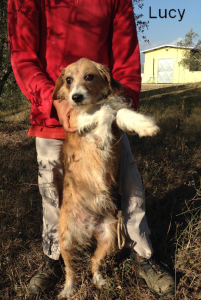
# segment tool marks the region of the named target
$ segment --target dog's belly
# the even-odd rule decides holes
[[[111,189],[115,182],[115,179],[119,165],[120,149],[120,142],[111,147],[110,156],[104,156],[105,151],[97,148],[96,144],[87,142],[86,136],[80,136],[77,132],[69,135],[63,149],[65,170],[63,196],[63,200],[59,222],[60,239],[64,240],[67,248],[73,247],[73,244],[85,246],[93,236],[97,239],[97,237],[103,241],[107,240],[107,237],[115,232],[116,224],[115,212],[116,208],[111,196]]]
[[[111,232],[116,232],[116,225],[117,221],[113,213],[107,213],[106,217],[100,216],[94,217],[90,215],[78,212],[64,212],[61,208],[61,216],[59,224],[60,237],[68,249],[74,248],[78,245],[83,246],[87,245],[92,238],[93,237],[98,238],[99,241],[105,243],[109,235],[111,235]]]
[[[86,214],[77,213],[75,217],[76,218],[75,223],[77,223],[79,229],[81,229],[81,227],[84,227],[85,233],[87,232],[88,237],[91,238],[95,235],[97,234],[102,236],[102,238],[103,240],[105,235],[106,236],[107,223],[107,219],[103,217],[96,217],[90,216]],[[115,219],[114,222],[116,222]]]
[[[77,220],[77,222],[87,226],[88,222],[89,223],[93,224],[94,227],[99,224],[102,223],[103,223],[103,218],[93,217],[86,214],[80,213],[82,212],[77,212],[74,217],[75,219],[75,223]]]

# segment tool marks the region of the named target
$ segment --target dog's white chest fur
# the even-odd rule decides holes
[[[98,148],[106,151],[110,146],[112,142],[113,138],[112,132],[111,131],[112,127],[112,123],[114,122],[116,116],[116,112],[109,106],[107,105],[103,105],[98,109],[93,112],[89,111],[81,112],[78,118],[78,130],[79,134],[81,134],[85,132],[87,132],[86,137],[89,141],[94,142],[95,142]]]

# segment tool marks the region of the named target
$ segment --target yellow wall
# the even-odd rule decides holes
[[[150,51],[145,53],[145,57],[144,74],[142,77],[142,83],[157,83],[158,79],[158,60],[161,59],[174,59],[173,79],[173,83],[184,83],[197,82],[201,81],[201,71],[189,71],[188,69],[184,69],[183,66],[179,65],[179,63],[182,59],[183,57],[183,53],[185,50],[177,48],[173,48],[165,47],[164,48],[153,50]],[[153,59],[155,60],[154,65],[154,79],[153,76]]]

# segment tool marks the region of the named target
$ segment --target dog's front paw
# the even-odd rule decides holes
[[[127,109],[122,109],[117,112],[116,122],[118,127],[122,130],[126,132],[136,132],[140,137],[147,136],[151,136],[156,135],[159,130],[159,127],[157,126],[152,118],[146,116]]]
[[[93,281],[93,282],[99,289],[103,287],[106,287],[106,282],[103,278],[100,272],[95,272],[97,273],[94,273],[92,281]]]
[[[148,127],[144,128],[142,127],[138,129],[138,131],[139,137],[148,136],[153,136],[157,134],[159,130],[159,128],[155,123],[149,122],[150,123],[146,123],[146,126]]]

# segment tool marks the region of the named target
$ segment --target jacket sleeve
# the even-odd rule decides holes
[[[121,82],[122,86],[123,85],[126,96],[132,98],[134,103],[134,109],[137,110],[139,102],[141,85],[141,79],[140,58],[139,47],[134,16],[132,4],[131,0],[120,0],[115,2],[119,5],[118,6],[115,12],[112,29],[111,62],[111,67],[113,78]]]
[[[29,101],[43,113],[50,116],[52,107],[52,101],[51,97],[54,87],[54,82],[48,79],[44,72],[42,65],[37,55],[39,50],[40,37],[39,30],[39,13],[36,0],[25,1],[23,0],[8,0],[8,37],[10,54],[13,71],[17,82],[21,90]]]

